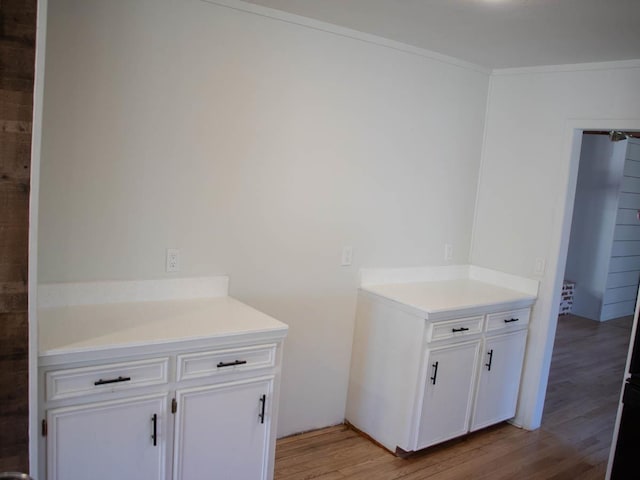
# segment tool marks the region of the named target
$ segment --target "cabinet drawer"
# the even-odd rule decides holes
[[[528,325],[530,314],[530,308],[490,314],[487,315],[487,332],[510,329],[516,329]]]
[[[242,371],[273,367],[275,363],[276,344],[258,346],[203,352],[199,353],[178,355],[177,381]]]
[[[446,339],[471,335],[480,333],[482,330],[483,316],[477,316],[434,323],[430,324],[427,330],[427,334],[426,341],[429,342]]]
[[[168,358],[157,359],[87,367],[46,372],[45,376],[47,400],[56,400],[91,394],[95,394],[124,389],[161,384],[166,384],[168,380]]]

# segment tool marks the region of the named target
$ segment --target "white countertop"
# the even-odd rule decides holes
[[[483,309],[502,305],[506,308],[517,308],[529,306],[533,303],[536,297],[530,294],[475,280],[467,279],[456,279],[452,280],[374,285],[362,287],[362,291],[376,295],[408,307],[417,314],[423,314],[427,318],[439,317],[449,312],[468,314],[483,313]]]
[[[261,334],[275,338],[284,338],[288,329],[287,325],[228,296],[214,298],[118,303],[93,305],[77,305],[42,308],[38,309],[39,339],[39,354],[41,359],[52,356],[104,351],[108,349],[124,349],[143,346],[164,345],[175,342],[198,341],[205,339],[225,339],[247,334]]]

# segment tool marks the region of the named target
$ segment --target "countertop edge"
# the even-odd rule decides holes
[[[503,301],[495,302],[480,303],[472,305],[464,305],[452,308],[430,309],[420,307],[413,305],[391,298],[380,293],[370,290],[366,287],[360,287],[359,292],[370,296],[381,301],[383,301],[412,315],[420,317],[430,321],[437,321],[496,312],[496,308],[503,310],[514,310],[522,308],[530,308],[535,302],[538,297],[523,293],[517,298]]]

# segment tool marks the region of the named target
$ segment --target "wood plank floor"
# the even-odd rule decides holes
[[[572,479],[591,480],[604,479],[631,329],[632,318],[628,317],[600,323],[566,314],[559,319],[542,427],[534,432],[525,431],[504,423],[417,453],[407,459],[400,459],[343,425],[281,439],[277,442],[275,472],[275,480],[332,480],[351,479],[355,480],[484,479],[533,479],[556,480]]]

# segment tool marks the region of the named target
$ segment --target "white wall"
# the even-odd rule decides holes
[[[627,141],[612,142],[607,135],[583,135],[582,143],[567,259],[564,278],[576,282],[574,294],[572,313],[600,322],[604,296],[611,257],[618,204],[618,200],[623,174]]]
[[[359,267],[442,265],[445,241],[454,244],[454,263],[466,263],[468,259],[489,75],[481,71],[335,34],[193,0],[49,0],[39,225],[39,281],[47,282],[163,278],[165,248],[181,249],[181,277],[228,273],[231,277],[231,294],[291,325],[286,345],[279,436],[343,421]],[[342,245],[354,246],[354,265],[339,267]]]
[[[516,421],[529,428],[536,428],[540,423],[557,317],[561,284],[564,271],[580,149],[581,129],[640,129],[640,61],[615,64],[571,66],[495,71],[490,84],[487,116],[471,258],[474,264],[532,278],[535,258],[546,258],[546,270],[541,279],[540,295],[533,312],[518,413]]]

